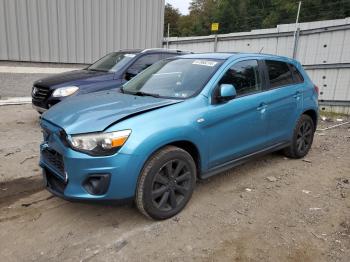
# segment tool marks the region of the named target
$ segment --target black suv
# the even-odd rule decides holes
[[[158,61],[164,59],[175,56],[187,54],[190,53],[185,51],[164,49],[160,49],[130,50],[124,50],[110,53],[100,59],[91,65],[81,70],[76,70],[59,74],[35,81],[32,90],[32,102],[33,108],[42,113],[57,103],[69,96],[83,94],[120,87],[126,82],[143,70]]]

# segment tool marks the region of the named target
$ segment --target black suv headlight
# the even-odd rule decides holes
[[[102,156],[111,155],[115,153],[124,145],[131,133],[131,130],[121,130],[123,131],[118,131],[106,133],[94,133],[74,135],[68,136],[67,138],[71,147],[75,150],[91,155],[96,156]]]

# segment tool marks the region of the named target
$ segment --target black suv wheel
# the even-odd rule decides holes
[[[311,117],[307,115],[302,115],[299,119],[293,133],[293,138],[290,146],[284,150],[284,154],[288,157],[295,158],[301,158],[305,156],[309,151],[311,147],[313,140],[315,130],[315,126],[313,121]]]
[[[186,206],[192,195],[196,180],[196,166],[193,159],[189,153],[175,146],[167,146],[154,154],[146,163],[142,171],[138,182],[135,202],[139,210],[145,215],[154,219],[167,219],[177,214]]]

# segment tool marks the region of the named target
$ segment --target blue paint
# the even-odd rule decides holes
[[[313,84],[301,66],[297,61],[283,57],[255,54],[194,54],[182,56],[181,59],[214,59],[222,62],[197,95],[187,99],[176,99],[146,96],[140,96],[111,91],[73,97],[62,102],[43,114],[41,123],[42,127],[50,132],[49,138],[45,138],[42,148],[48,146],[63,156],[64,168],[68,175],[68,183],[64,190],[64,197],[74,199],[91,199],[115,200],[134,197],[138,178],[144,164],[153,153],[166,145],[180,141],[187,141],[197,148],[200,158],[200,176],[230,161],[280,143],[291,142],[293,130],[298,119],[305,111],[311,110],[317,114],[318,110],[317,99]],[[292,84],[243,96],[238,96],[224,103],[214,103],[214,91],[226,70],[236,63],[248,59],[262,60],[269,59],[287,62],[297,67],[304,78],[304,83]],[[91,156],[74,150],[63,141],[62,132],[69,135],[98,132],[112,132],[126,129],[132,129],[130,137],[116,154],[109,156]],[[90,174],[107,173],[111,174],[111,182],[106,194],[97,196],[88,194],[81,184]],[[63,178],[41,154],[40,165],[50,170],[58,179]],[[232,88],[225,87],[225,94],[232,95]]]

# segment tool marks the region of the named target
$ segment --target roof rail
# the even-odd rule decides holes
[[[158,51],[156,50],[165,51],[171,51],[179,53],[186,52],[192,53],[192,52],[176,49],[159,48],[147,48],[149,49],[145,49],[140,52],[142,53],[150,51]]]

